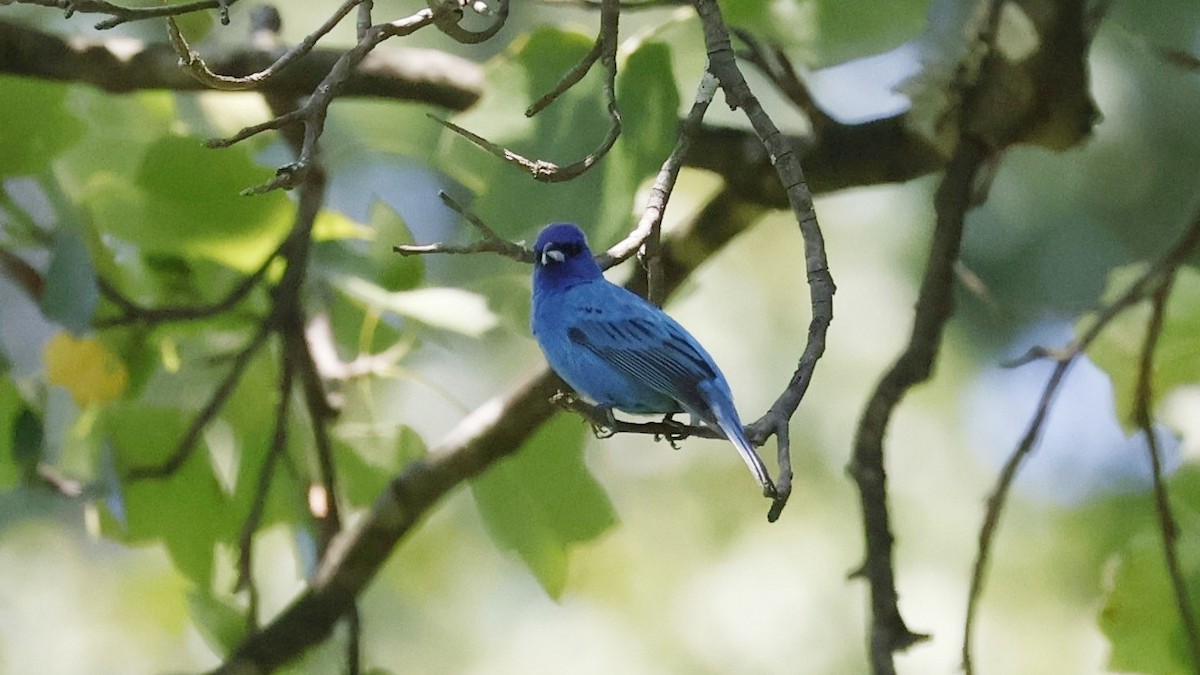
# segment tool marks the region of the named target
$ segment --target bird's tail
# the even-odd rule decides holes
[[[745,434],[740,419],[732,402],[732,396],[722,396],[720,391],[710,391],[708,396],[709,414],[700,416],[710,424],[715,424],[735,447],[763,490],[764,496],[773,498],[777,496],[776,489],[764,464]]]

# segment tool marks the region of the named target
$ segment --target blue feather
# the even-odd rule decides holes
[[[745,435],[727,382],[709,354],[679,323],[643,298],[607,281],[593,258],[582,232],[573,224],[552,224],[541,231],[535,246],[532,330],[552,368],[578,393],[605,408],[640,414],[685,412],[719,430],[733,443],[765,493],[772,496],[775,491],[765,467]]]

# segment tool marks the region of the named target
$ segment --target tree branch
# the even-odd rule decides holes
[[[95,25],[96,30],[105,30],[130,22],[162,17],[171,17],[211,9],[220,9],[220,22],[225,25],[229,24],[228,8],[238,0],[203,0],[145,8],[127,7],[102,0],[11,0],[18,4],[25,4],[64,9],[65,18],[71,18],[76,12],[91,14],[106,14],[111,16]]]
[[[178,56],[169,44],[129,41],[67,39],[20,24],[0,20],[0,73],[60,81],[85,83],[109,92],[122,93],[148,89],[183,91],[203,91],[209,88],[180,68]],[[339,89],[340,96],[381,98],[428,103],[456,111],[468,108],[480,98],[484,81],[481,68],[472,62],[437,50],[400,47],[375,49],[355,66]],[[296,97],[309,96],[343,54],[343,49],[315,49],[296,59],[288,68],[259,83],[257,92]],[[279,54],[274,50],[265,50],[249,45],[210,56],[207,61],[208,68],[234,76],[247,75],[269,67]]]
[[[486,402],[470,414],[425,457],[410,464],[347,536],[337,539],[305,594],[261,631],[247,639],[214,674],[268,673],[328,636],[337,620],[345,615],[400,540],[410,532],[422,518],[448,491],[515,451],[555,410],[549,399],[564,384],[544,366],[535,375],[511,391]],[[688,274],[764,213],[761,207],[740,203],[728,191],[720,193],[697,217],[695,223],[679,241],[666,241],[663,250],[664,286],[674,291]],[[639,277],[634,277],[633,290],[638,290]]]
[[[1179,558],[1177,543],[1179,532],[1164,479],[1161,452],[1153,426],[1150,406],[1153,399],[1153,376],[1154,360],[1163,326],[1166,306],[1175,278],[1175,273],[1165,275],[1151,296],[1151,316],[1148,322],[1140,356],[1133,417],[1144,435],[1151,467],[1152,488],[1165,562],[1194,670],[1200,674],[1200,636],[1188,585]]]
[[[739,68],[721,12],[715,0],[694,0],[702,25],[709,58],[709,67],[718,79],[731,107],[742,109],[767,153],[786,195],[788,204],[798,224],[805,246],[805,262],[812,314],[805,346],[789,385],[766,414],[749,426],[753,431],[751,441],[760,446],[772,433],[776,437],[780,471],[776,484],[778,496],[767,518],[772,521],[778,518],[791,490],[789,423],[806,391],[818,361],[824,352],[827,329],[833,318],[833,297],[835,286],[828,267],[823,238],[813,204],[813,197],[795,148],[777,128],[750,89]]]
[[[605,137],[597,148],[575,163],[563,167],[548,160],[532,160],[511,150],[501,147],[462,127],[432,115],[431,119],[502,160],[528,173],[536,180],[549,183],[565,182],[583,175],[609,151],[621,133],[621,121],[616,101],[615,80],[617,72],[616,55],[618,44],[619,3],[615,0],[603,0],[600,15],[600,27],[594,47],[555,87],[527,110],[526,115],[531,117],[549,105],[584,76],[598,60],[605,68],[604,88],[610,125]]]
[[[962,648],[963,669],[967,675],[973,674],[972,643],[979,604],[986,578],[992,545],[1016,474],[1035,448],[1055,397],[1070,368],[1100,334],[1118,315],[1156,293],[1200,245],[1200,211],[1193,221],[1166,253],[1157,261],[1120,296],[1099,311],[1094,323],[1068,346],[1060,350],[1036,349],[1030,351],[1029,358],[1019,359],[1022,364],[1040,356],[1052,357],[1056,363],[1025,433],[1001,470],[992,494],[988,498],[983,522],[979,532],[979,542],[968,596]],[[1170,529],[1166,524],[1171,522],[1168,503],[1166,520],[1160,511],[1160,522],[1164,524],[1164,546],[1170,546],[1171,539],[1165,536]],[[1156,501],[1160,497],[1156,487]]]

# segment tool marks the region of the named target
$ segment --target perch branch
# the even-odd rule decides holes
[[[246,639],[214,674],[268,673],[328,636],[335,623],[347,613],[398,542],[412,530],[429,510],[453,488],[516,450],[556,410],[548,400],[564,384],[545,367],[515,390],[488,401],[471,413],[424,458],[411,463],[348,535],[335,541],[307,591],[259,632]],[[700,213],[683,241],[664,241],[663,258],[666,288],[673,289],[694,269],[764,213],[762,207],[737,202],[729,192],[723,192]]]
[[[809,386],[817,363],[824,352],[828,326],[832,322],[834,283],[828,267],[823,238],[813,205],[813,198],[795,147],[778,129],[748,86],[738,66],[727,29],[716,0],[696,0],[695,5],[702,24],[709,58],[709,68],[718,79],[730,106],[743,111],[770,158],[804,240],[806,268],[812,314],[805,347],[788,386],[766,415],[750,425],[755,433],[750,440],[760,446],[771,434],[776,436],[780,470],[776,486],[779,495],[768,514],[769,521],[777,519],[789,496],[791,488],[789,433],[785,430]]]

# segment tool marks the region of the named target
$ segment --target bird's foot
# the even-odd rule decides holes
[[[598,439],[605,439],[610,438],[616,434],[617,422],[611,406],[601,406],[596,409],[605,417],[603,423],[591,419],[591,425],[594,436]]]
[[[615,436],[616,432],[614,429],[592,422],[590,423],[591,429],[595,438],[602,440]]]
[[[679,431],[668,430],[663,433],[654,434],[655,441],[667,441],[673,450],[678,450],[682,447],[678,443],[687,438],[689,434],[685,430],[687,425],[676,421],[672,418],[675,413],[667,413],[660,424],[675,429]]]

